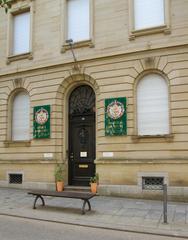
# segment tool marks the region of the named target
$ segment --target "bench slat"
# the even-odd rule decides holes
[[[37,191],[32,191],[28,192],[28,194],[37,195],[47,196],[62,197],[67,198],[84,199],[90,199],[95,196],[96,196],[96,194],[90,193],[79,192],[73,191],[75,192],[71,191],[64,191],[60,192],[52,191],[37,190],[35,190]]]

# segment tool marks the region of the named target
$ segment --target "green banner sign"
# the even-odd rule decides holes
[[[115,98],[105,99],[105,135],[108,136],[115,136],[126,135],[127,133],[127,125],[126,106],[126,98],[124,97],[120,97],[122,98]]]
[[[38,139],[46,138],[50,138],[50,105],[46,105],[44,106],[38,106],[34,107],[33,122],[33,138]]]

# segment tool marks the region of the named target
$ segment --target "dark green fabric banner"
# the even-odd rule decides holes
[[[38,106],[34,107],[33,120],[33,138],[38,139],[46,138],[50,138],[50,105],[45,105],[43,106]]]
[[[115,98],[105,99],[105,135],[108,136],[113,136],[126,135],[127,133],[127,124],[126,105],[126,97],[122,97],[120,98]]]

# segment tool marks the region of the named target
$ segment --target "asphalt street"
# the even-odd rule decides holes
[[[88,227],[84,227],[72,225],[50,222],[45,221],[31,220],[22,218],[5,216],[0,216],[0,240],[102,240],[100,239],[107,240],[166,240],[182,240],[182,238],[171,237],[147,234],[132,233],[124,231],[118,231]]]

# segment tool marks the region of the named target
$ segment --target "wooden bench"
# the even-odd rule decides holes
[[[72,191],[66,191],[60,192],[52,191],[38,190],[34,190],[27,193],[36,196],[34,201],[33,208],[34,209],[36,209],[36,203],[39,198],[41,199],[43,207],[44,205],[45,207],[45,202],[43,196],[50,196],[54,197],[69,198],[79,199],[83,200],[82,210],[82,214],[85,214],[85,206],[87,202],[89,212],[91,210],[91,206],[89,200],[90,199],[97,195],[96,194],[84,192]]]

